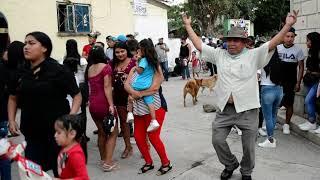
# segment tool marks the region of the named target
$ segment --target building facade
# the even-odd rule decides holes
[[[300,45],[303,49],[305,55],[307,56],[306,37],[307,34],[315,31],[320,33],[320,0],[290,0],[290,7],[291,11],[294,10],[299,10],[299,13],[298,17],[297,22],[294,26],[296,29],[296,33],[297,35],[295,39],[295,43]],[[305,116],[305,108],[304,103],[305,95],[306,93],[304,89],[302,91],[296,94],[295,101],[294,109],[296,114],[303,117]]]
[[[69,39],[75,39],[78,43],[79,52],[81,53],[83,46],[88,43],[87,33],[97,31],[102,34],[98,37],[97,41],[105,42],[105,36],[110,35],[115,36],[121,34],[137,34],[142,37],[155,36],[154,34],[145,34],[144,28],[138,28],[136,24],[146,27],[148,26],[148,32],[162,32],[157,34],[167,38],[167,12],[168,6],[163,4],[159,1],[155,0],[146,0],[146,9],[148,13],[144,16],[134,14],[134,10],[133,6],[136,0],[59,0],[55,1],[41,0],[32,0],[28,1],[14,0],[0,0],[0,10],[5,16],[8,22],[8,29],[11,41],[17,40],[24,41],[25,35],[30,32],[35,31],[42,31],[49,35],[53,44],[53,48],[52,57],[61,60],[65,53],[65,42]],[[148,19],[148,23],[153,22],[153,24],[140,23],[142,18]],[[159,21],[166,25],[156,26]]]

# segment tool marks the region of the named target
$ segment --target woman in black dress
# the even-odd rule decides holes
[[[50,39],[45,33],[39,32],[33,32],[26,35],[25,39],[24,54],[25,58],[30,62],[30,66],[24,68],[17,80],[18,84],[9,88],[10,93],[8,105],[9,121],[9,129],[12,134],[18,134],[18,127],[15,121],[16,112],[18,102],[21,109],[21,119],[20,128],[22,133],[25,137],[27,144],[25,151],[25,157],[41,165],[44,171],[53,170],[55,176],[58,177],[57,168],[57,156],[60,149],[55,141],[54,134],[54,123],[57,118],[65,114],[74,114],[78,112],[81,104],[81,94],[75,80],[74,75],[55,60],[50,57],[52,49],[52,44]],[[69,103],[66,98],[69,93],[73,98],[73,103],[70,111]]]

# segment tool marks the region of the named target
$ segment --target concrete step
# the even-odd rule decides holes
[[[317,134],[306,131],[302,131],[298,126],[298,125],[307,121],[308,120],[300,116],[294,115],[293,115],[291,119],[290,127],[291,131],[292,131],[309,140],[314,143],[318,145],[320,145],[320,134]],[[285,110],[279,110],[278,113],[278,122],[283,125],[285,122]]]

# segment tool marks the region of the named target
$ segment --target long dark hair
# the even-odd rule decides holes
[[[101,63],[106,63],[106,57],[104,51],[104,49],[102,47],[98,46],[93,46],[90,50],[88,56],[88,64],[86,68],[85,75],[85,80],[87,83],[88,79],[88,69],[89,69],[91,65]]]
[[[317,32],[312,32],[308,34],[307,33],[307,37],[311,42],[311,46],[308,53],[309,53],[310,57],[316,59],[320,59],[319,55],[320,51],[320,34]]]
[[[47,49],[46,53],[45,51],[45,56],[46,58],[50,57],[52,50],[52,44],[51,40],[48,35],[42,32],[38,31],[34,31],[34,32],[29,33],[25,36],[27,37],[28,36],[33,36],[36,40],[40,42],[41,45]]]
[[[80,66],[80,57],[81,57],[78,51],[77,41],[73,39],[70,39],[66,41],[66,55],[65,59],[70,58],[70,57],[73,58],[78,59],[78,63]]]
[[[79,116],[73,115],[64,115],[56,120],[56,122],[55,122],[58,127],[67,133],[68,132],[72,131],[72,130],[76,131],[75,141],[79,141],[83,133],[83,131],[81,127],[81,124]]]
[[[65,67],[73,73],[77,73],[78,71],[78,59],[71,57],[67,57],[69,58],[65,58],[63,62],[64,67]]]
[[[117,42],[113,48],[113,58],[112,69],[113,69],[118,65],[120,61],[117,57],[115,51],[117,48],[124,49],[127,51],[127,57],[132,58],[133,56],[130,51],[128,45],[124,42]]]
[[[17,69],[23,67],[27,64],[29,63],[25,58],[23,50],[23,48],[25,45],[25,44],[19,41],[13,41],[8,47],[8,67],[11,69]]]
[[[144,55],[148,62],[155,71],[159,71],[158,70],[159,65],[158,56],[155,50],[153,43],[150,39],[144,39],[140,41],[138,47],[139,45],[140,50],[143,51]]]

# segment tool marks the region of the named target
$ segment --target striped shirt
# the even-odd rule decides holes
[[[141,99],[135,100],[133,103],[133,114],[136,115],[141,116],[150,114],[149,108],[142,98]],[[159,92],[156,93],[152,95],[154,100],[153,105],[155,106],[155,110],[156,110],[160,109],[161,105],[161,100],[159,94]],[[135,71],[132,77],[131,82],[134,82],[138,75],[137,71],[136,73]]]

